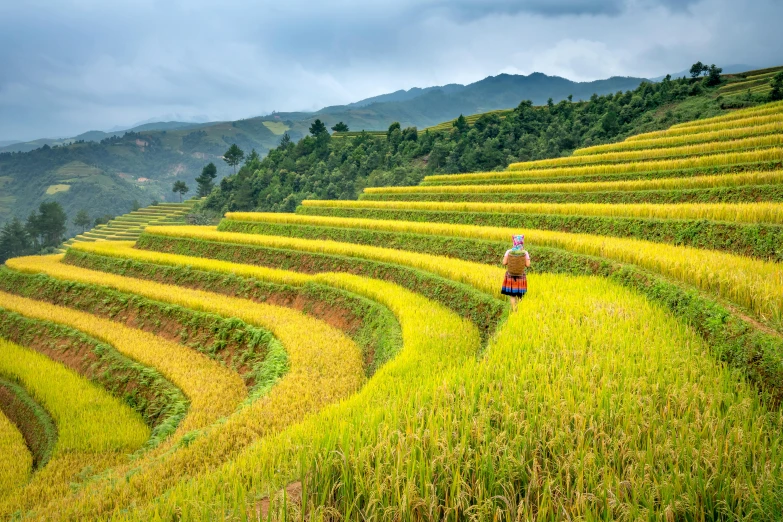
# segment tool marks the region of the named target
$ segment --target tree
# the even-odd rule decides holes
[[[184,181],[179,180],[174,182],[172,192],[179,193],[180,197],[180,202],[182,202],[183,195],[189,191],[189,186],[188,188]]]
[[[618,114],[611,107],[605,114],[601,120],[601,124],[602,128],[607,135],[612,135],[616,133],[619,129],[619,121]]]
[[[286,131],[281,138],[278,147],[279,149],[284,150],[288,148],[292,143],[292,141],[290,136]]]
[[[105,214],[102,216],[96,217],[93,222],[94,226],[96,226],[109,223],[115,216],[114,216],[110,214]]]
[[[461,133],[464,132],[468,129],[468,124],[466,118],[461,113],[460,116],[454,121],[453,126],[455,128]]]
[[[699,61],[692,65],[689,72],[692,78],[697,78],[704,72],[709,71],[709,67]]]
[[[89,225],[93,222],[92,221],[88,213],[85,209],[80,209],[77,214],[73,221],[74,225],[82,228],[83,233]]]
[[[770,83],[771,89],[769,96],[769,101],[776,101],[783,100],[783,70],[774,76]]]
[[[26,230],[24,224],[17,218],[13,218],[15,219],[8,223],[0,230],[0,263],[10,258],[28,254],[32,252],[33,246],[31,239]]]
[[[214,187],[214,180],[217,176],[217,167],[211,162],[202,169],[201,174],[196,179],[198,187],[197,190],[197,195],[200,197],[205,197],[210,194]]]
[[[225,162],[234,169],[234,174],[236,174],[236,166],[240,164],[240,163],[244,157],[244,153],[236,144],[232,144],[230,148],[224,153],[223,157]]]
[[[708,69],[709,73],[706,80],[706,85],[711,86],[715,86],[721,84],[721,78],[722,68],[717,67],[713,63]]]
[[[331,131],[332,130],[336,132],[346,132],[350,131],[348,125],[341,121],[331,127]]]
[[[32,237],[36,239],[41,247],[49,247],[57,246],[61,241],[63,236],[66,232],[67,217],[61,205],[57,202],[44,202],[40,204],[37,214],[34,210],[29,216],[25,227],[28,234]]]
[[[395,130],[397,131],[401,131],[401,126],[399,122],[393,122],[389,127],[387,131],[387,140],[390,140],[392,135],[393,135]]]
[[[309,129],[310,134],[315,137],[318,137],[328,132],[326,127],[320,119],[316,119],[311,125]]]
[[[134,211],[139,210],[141,207],[140,202],[139,204],[138,200],[134,199],[132,203],[131,210]]]
[[[251,154],[248,154],[245,160],[245,165],[251,165],[256,164],[261,161],[260,160],[260,156],[255,149],[256,148],[253,148],[250,153]]]

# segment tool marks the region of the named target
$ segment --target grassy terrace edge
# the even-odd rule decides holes
[[[32,456],[32,470],[38,470],[45,466],[51,458],[57,439],[57,429],[51,414],[40,404],[18,383],[8,376],[0,372],[0,410],[17,428],[21,433],[26,445]]]
[[[638,171],[621,173],[608,173],[542,177],[502,177],[507,171],[498,171],[498,177],[490,177],[478,179],[460,179],[432,181],[422,181],[418,187],[430,187],[462,185],[513,184],[537,184],[587,182],[619,181],[649,179],[660,179],[721,174],[733,174],[754,171],[770,171],[783,168],[783,160],[771,161],[748,162],[716,166],[663,170]],[[389,191],[394,192],[395,187],[391,187]],[[384,190],[370,190],[379,193]]]
[[[186,268],[152,264],[69,249],[63,261],[68,264],[88,269],[192,288],[207,288],[212,292],[264,302],[274,298],[275,304],[300,309],[292,303],[301,299],[312,304],[303,306],[303,311],[340,329],[358,345],[363,352],[366,376],[371,376],[386,362],[398,352],[402,345],[401,329],[395,317],[387,307],[351,292],[313,283],[308,283],[300,287],[245,278],[232,275],[218,274]],[[331,320],[323,315],[330,309],[339,309],[343,324]],[[265,367],[260,367],[260,374],[264,375],[268,373]]]
[[[156,446],[175,432],[187,413],[189,402],[182,391],[164,377],[156,370],[138,363],[120,353],[112,346],[72,328],[47,321],[25,317],[15,312],[0,308],[0,337],[45,355],[53,360],[62,364],[124,402],[132,409],[138,412],[151,430],[151,436],[142,449],[148,449]]]
[[[442,223],[484,226],[518,227],[574,233],[582,233],[613,237],[630,238],[715,250],[730,249],[732,253],[768,260],[783,261],[783,225],[747,224],[700,220],[656,219],[544,214],[519,214],[495,212],[484,212],[386,209],[336,207],[299,206],[295,212],[300,215]],[[221,225],[219,230],[240,232],[231,228],[231,224]]]
[[[610,279],[634,290],[663,305],[693,328],[709,343],[716,358],[739,370],[777,407],[783,400],[783,336],[769,332],[746,320],[732,307],[694,288],[632,265],[548,247],[531,247],[534,263],[532,273],[543,272],[598,276]],[[480,263],[496,264],[509,245],[504,242],[437,235],[431,235],[350,228],[251,222],[223,219],[220,228],[237,232],[294,237],[306,239],[323,239],[442,255]]]
[[[307,273],[330,272],[343,272],[386,280],[418,293],[441,304],[474,323],[481,334],[482,342],[486,343],[489,338],[505,320],[508,306],[502,301],[462,283],[450,280],[425,271],[395,264],[336,255],[305,252],[295,250],[178,238],[157,235],[147,232],[137,241],[137,248],[154,251],[229,261],[253,265],[295,270]]]

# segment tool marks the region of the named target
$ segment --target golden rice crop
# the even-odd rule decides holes
[[[58,436],[52,455],[52,460],[65,453],[131,452],[141,447],[150,435],[149,429],[144,423],[140,415],[125,404],[64,366],[35,351],[27,349],[0,339],[0,373],[19,383],[26,391],[50,413],[57,427]],[[7,294],[0,294],[3,308],[11,309],[30,303],[6,302]]]
[[[509,169],[517,171],[602,163],[614,163],[655,159],[656,158],[677,158],[731,151],[744,151],[756,149],[764,149],[783,145],[783,134],[762,135],[727,141],[715,141],[707,143],[693,144],[664,148],[649,148],[638,150],[610,152],[585,156],[571,156],[510,164]]]
[[[593,175],[616,174],[700,168],[707,168],[726,165],[768,161],[779,161],[783,156],[783,149],[779,147],[755,151],[712,154],[678,159],[646,161],[617,164],[596,165],[528,170],[511,170],[503,172],[491,172],[426,176],[423,181],[449,182],[454,181],[488,180],[540,178],[575,177]]]
[[[707,143],[740,139],[749,137],[783,133],[783,121],[760,125],[754,125],[721,130],[694,133],[675,136],[667,136],[655,139],[639,140],[627,140],[622,142],[599,145],[578,149],[573,152],[574,156],[598,155],[603,153],[672,147],[691,144]]]
[[[783,327],[783,265],[735,255],[729,253],[622,238],[539,230],[522,230],[509,228],[349,218],[338,218],[270,213],[258,213],[253,220],[264,222],[341,227],[440,235],[493,240],[509,241],[512,234],[525,233],[528,244],[559,248],[578,253],[605,258],[646,268],[718,295],[755,312],[762,318]],[[201,227],[182,227],[178,230],[154,229],[153,233],[219,240],[221,234]],[[355,244],[352,255],[350,246],[341,243],[334,247],[334,252],[363,257],[386,257],[386,252],[366,250],[372,248]],[[300,240],[313,246],[291,246],[303,250],[332,251],[332,242],[316,242]],[[411,256],[407,264],[424,265],[423,255],[397,251],[396,262],[405,263],[406,254]],[[253,236],[258,244],[274,244],[276,240],[261,236]],[[249,243],[253,241],[225,237],[224,241]],[[293,240],[281,238],[281,245]],[[471,284],[468,279],[458,279]]]
[[[773,77],[777,74],[778,70],[774,70],[772,71],[766,72],[748,75],[744,78],[745,81],[750,80],[754,80],[764,78],[769,78]]]
[[[526,163],[516,163],[509,165],[508,170],[531,177],[547,176],[546,171],[558,172],[550,175],[568,176],[572,168],[596,168],[598,173],[603,173],[600,169],[605,168],[607,173],[670,170],[722,165],[756,161],[779,161],[783,156],[783,148],[772,146],[750,151],[746,150],[730,152],[723,151],[714,153],[705,152],[696,157],[674,158],[666,160],[656,160],[652,155],[650,161],[641,160],[624,162],[619,164],[593,165],[553,167],[546,169],[528,169]],[[443,181],[443,177],[430,176],[424,179],[428,181]],[[770,139],[779,140],[780,136],[769,136],[771,137],[750,138],[762,140]],[[457,174],[456,176],[468,176],[468,174]],[[638,153],[617,153],[621,155]],[[715,146],[724,145],[719,142]],[[577,156],[574,160],[581,160]]]
[[[779,184],[783,182],[783,171],[757,171],[734,174],[652,179],[592,182],[525,184],[471,185],[458,185],[369,187],[364,189],[364,193],[379,194],[428,193],[513,193],[588,192],[631,191],[685,189],[700,189],[757,185]]]
[[[216,227],[200,226],[171,226],[167,227],[152,227],[147,231],[152,234],[170,237],[182,237],[229,243],[292,249],[306,252],[325,253],[364,258],[414,267],[429,271],[450,279],[472,285],[479,289],[496,296],[500,295],[499,281],[501,281],[504,273],[500,268],[490,267],[477,263],[398,250],[330,241],[314,241],[283,237],[227,232],[217,232]]]
[[[71,484],[80,481],[78,475],[83,469],[94,474],[123,460],[126,454],[139,449],[151,434],[140,415],[119,400],[65,367],[34,351],[0,340],[0,372],[21,384],[29,394],[51,414],[57,428],[57,438],[51,459],[45,467],[34,474],[31,481],[22,488],[15,490],[0,503],[0,513],[4,514],[25,509],[37,501],[65,493]],[[17,300],[8,294],[0,293],[0,307],[20,313],[39,303],[26,300]]]
[[[721,93],[727,93],[741,91],[756,86],[770,83],[771,76],[764,75],[760,75],[760,77],[752,78],[747,78],[741,81],[732,82],[721,86],[718,90]]]
[[[727,221],[749,223],[783,224],[783,203],[765,203],[645,204],[559,203],[503,203],[368,201],[336,200],[304,200],[301,205],[311,207],[389,209],[404,210],[505,213],[522,214],[543,214],[671,219]]]
[[[289,369],[266,396],[247,404],[220,423],[204,428],[201,435],[174,452],[133,463],[132,477],[124,477],[130,468],[120,467],[105,480],[94,483],[90,492],[78,492],[69,497],[46,500],[60,506],[43,509],[41,513],[66,512],[76,508],[111,513],[119,503],[147,499],[159,495],[178,481],[215,466],[236,453],[255,438],[276,432],[333,402],[341,400],[356,392],[365,380],[361,352],[354,342],[342,332],[314,318],[293,310],[221,295],[84,269],[60,263],[61,256],[14,258],[8,262],[10,268],[31,273],[45,273],[53,277],[97,284],[200,310],[236,317],[269,329],[287,350]],[[313,276],[251,266],[133,249],[130,242],[77,244],[74,249],[123,258],[156,263],[187,266],[195,269],[219,271],[280,283],[300,285],[318,280]],[[360,286],[373,287],[374,283],[356,276],[349,276],[353,293],[362,293]],[[319,283],[342,287],[351,286],[339,277],[325,274]]]
[[[750,108],[738,110],[730,113],[715,117],[704,119],[694,120],[674,125],[670,128],[675,129],[691,127],[699,127],[720,122],[726,122],[743,119],[752,116],[758,116],[777,113],[783,111],[783,102],[778,101]]]
[[[783,111],[778,111],[745,117],[738,119],[726,121],[720,121],[703,125],[696,127],[674,127],[664,130],[656,131],[635,135],[626,139],[625,142],[641,141],[645,141],[669,137],[683,136],[687,136],[700,133],[749,127],[767,125],[783,121]]]
[[[381,368],[361,391],[322,413],[290,428],[286,432],[301,432],[303,425],[308,430],[319,425],[318,431],[309,433],[322,435],[334,430],[355,432],[365,427],[373,431],[384,412],[393,413],[391,408],[398,404],[407,404],[409,399],[430,395],[441,383],[439,377],[463,361],[474,361],[480,345],[480,337],[474,325],[442,306],[414,293],[389,282],[340,273],[325,273],[305,277],[310,280],[340,288],[382,303],[392,311],[399,321],[403,336],[403,348],[397,356]],[[114,245],[79,245],[79,250],[104,253],[111,252],[124,256],[126,252],[134,259],[152,261],[147,255],[156,255],[157,262],[249,276],[259,274],[263,277],[283,271],[234,263],[125,248],[121,249]],[[240,465],[258,449],[258,443],[252,446],[237,459],[217,469],[218,473],[247,470]],[[273,474],[279,479],[286,476],[292,465],[297,465],[298,461],[295,451],[287,446],[285,452],[288,456]],[[296,395],[286,397],[293,401],[303,395],[329,392],[328,388],[308,388],[308,393],[297,388]],[[276,405],[275,415],[288,415],[293,406],[281,399]],[[68,503],[63,506],[64,510],[84,516],[84,507]],[[272,401],[280,390],[279,383],[268,399]],[[263,444],[276,438],[258,439]],[[312,447],[312,443],[305,443],[300,449]],[[342,364],[342,358],[336,357],[335,364]],[[105,509],[110,513],[114,506],[107,505]],[[260,470],[256,469],[251,475],[255,477]],[[305,339],[309,332],[300,332]],[[328,344],[320,349],[330,350]],[[325,419],[329,419],[329,425],[324,425]]]
[[[21,433],[13,423],[0,410],[0,455],[3,459],[3,464],[0,468],[0,498],[4,497],[27,482],[32,469],[32,456]],[[0,351],[5,343],[0,339]]]
[[[751,79],[750,78],[744,81],[731,83],[724,85],[719,88],[719,93],[728,95],[735,93],[741,92],[760,86],[768,86],[770,83],[770,77],[765,78],[761,78]]]
[[[203,427],[231,413],[246,395],[246,389],[240,376],[201,354],[190,349],[140,330],[132,329],[118,323],[64,307],[0,292],[0,306],[28,317],[66,325],[109,344],[125,355],[143,364],[157,369],[186,395],[191,401],[188,413],[177,430],[181,434]]]
[[[745,516],[776,497],[783,471],[777,464],[783,455],[783,419],[779,413],[767,411],[753,390],[712,359],[705,344],[681,323],[639,295],[601,279],[542,274],[540,286],[523,301],[521,314],[513,314],[483,358],[471,357],[457,331],[455,318],[425,300],[409,302],[403,324],[415,321],[418,327],[405,329],[406,347],[359,395],[277,435],[260,441],[231,463],[179,486],[142,510],[120,514],[121,520],[212,520],[257,517],[258,498],[275,493],[292,481],[303,480],[307,518],[330,519],[338,513],[345,519],[420,520],[472,519],[479,520],[586,520],[687,518],[691,506],[730,502],[733,516]],[[298,519],[301,510],[288,504],[287,518]]]

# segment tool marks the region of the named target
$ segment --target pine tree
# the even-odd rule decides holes
[[[32,240],[25,229],[24,224],[17,218],[13,218],[15,219],[8,223],[0,230],[0,263],[10,258],[32,253],[33,247]]]
[[[201,174],[195,179],[198,185],[197,194],[200,197],[205,197],[210,194],[214,187],[214,180],[217,175],[217,167],[211,162],[203,168]]]
[[[85,209],[80,209],[77,214],[73,221],[73,224],[78,227],[81,227],[83,234],[86,229],[92,222],[92,221],[88,213]]]

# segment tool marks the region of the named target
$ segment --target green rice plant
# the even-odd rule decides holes
[[[696,144],[735,140],[756,136],[761,136],[771,134],[783,134],[783,121],[760,125],[754,125],[721,130],[701,132],[676,136],[665,136],[660,138],[643,140],[627,140],[622,142],[599,145],[578,149],[573,152],[573,156],[587,156],[613,152],[634,151],[648,149],[665,148]]]
[[[510,164],[509,169],[514,171],[598,164],[610,164],[637,161],[644,161],[663,158],[674,159],[706,154],[713,154],[721,152],[734,152],[764,149],[783,145],[783,133],[781,133],[724,141],[711,141],[707,143],[691,144],[661,148],[646,148],[639,150],[630,150],[587,155],[579,155]],[[647,142],[631,142],[634,144]]]
[[[711,154],[681,159],[660,160],[633,162],[618,164],[594,165],[526,170],[514,170],[512,164],[509,171],[461,174],[435,175],[424,177],[425,182],[466,182],[488,180],[512,180],[539,179],[563,177],[579,177],[591,175],[622,174],[626,173],[660,171],[682,169],[705,168],[733,164],[768,161],[778,161],[783,155],[783,148],[778,147],[754,151]]]
[[[0,453],[5,462],[0,468],[0,499],[6,496],[11,492],[25,484],[29,478],[32,470],[32,456],[26,445],[22,434],[14,424],[0,411]]]

